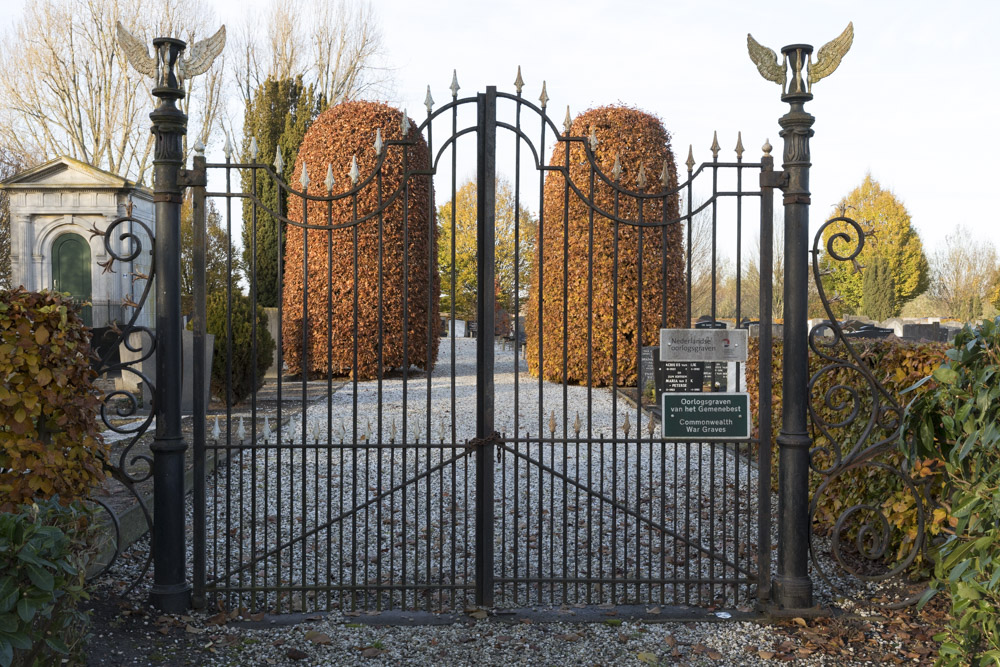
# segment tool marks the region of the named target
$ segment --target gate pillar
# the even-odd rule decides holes
[[[803,79],[803,68],[812,53],[812,45],[785,46],[781,51],[794,70],[781,100],[791,105],[789,111],[779,119],[783,141],[785,270],[784,291],[782,425],[777,441],[779,452],[778,540],[777,573],[772,586],[773,599],[778,606],[787,609],[800,609],[812,606],[812,582],[808,572],[809,526],[809,491],[808,486],[811,439],[807,430],[808,338],[808,284],[809,212],[810,196],[809,185],[810,153],[809,145],[814,117],[804,110],[804,104],[813,98]]]
[[[183,187],[179,181],[183,158],[182,138],[186,131],[187,117],[175,104],[185,93],[174,72],[187,43],[173,38],[158,38],[153,40],[159,72],[152,94],[160,101],[150,116],[155,140],[154,173],[156,292],[156,335],[155,438],[150,448],[153,453],[153,482],[154,486],[152,548],[154,579],[149,602],[162,611],[173,613],[184,611],[190,606],[191,590],[186,578],[184,484],[184,463],[187,446],[181,432],[181,380],[179,370],[182,366],[180,271],[180,213]]]

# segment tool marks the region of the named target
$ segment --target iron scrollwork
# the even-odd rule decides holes
[[[124,306],[132,310],[127,322],[113,326],[114,340],[93,364],[97,375],[131,374],[149,398],[148,405],[143,404],[142,396],[121,386],[104,394],[101,401],[100,417],[106,430],[119,435],[128,441],[116,460],[106,459],[103,464],[110,477],[123,485],[136,500],[150,529],[153,517],[136,485],[152,477],[152,459],[148,454],[133,453],[133,449],[153,423],[155,412],[155,388],[151,378],[142,372],[143,363],[152,358],[156,348],[156,334],[151,328],[137,324],[139,316],[151,293],[155,274],[155,256],[149,249],[150,262],[148,273],[135,272],[131,277],[133,288],[140,283],[142,287],[138,300],[130,296],[123,300]],[[151,244],[154,237],[152,229],[143,221],[133,217],[130,203],[127,214],[113,220],[103,232],[94,227],[91,234],[103,237],[105,250],[109,259],[101,264],[105,272],[113,272],[115,263],[122,265],[139,259],[144,253],[143,239],[135,227],[140,227]],[[106,573],[121,554],[122,546],[118,517],[107,503],[94,498],[95,503],[110,517],[115,533],[114,550],[107,561],[93,577]],[[152,561],[149,555],[138,575],[122,594],[130,592],[145,575]],[[134,359],[113,361],[115,351],[121,347],[135,355]],[[115,236],[125,248],[119,251]]]
[[[883,475],[895,478],[906,495],[912,497],[917,514],[917,532],[903,554],[890,555],[893,528],[882,504],[869,502],[857,504],[841,509],[834,524],[830,545],[831,554],[844,573],[863,582],[883,581],[900,574],[909,567],[925,546],[925,512],[928,505],[926,483],[913,479],[904,458],[899,466],[879,459],[893,450],[903,434],[903,409],[895,396],[878,381],[865,355],[846,335],[834,312],[823,284],[820,257],[824,234],[832,225],[842,225],[842,229],[831,233],[825,244],[827,262],[850,263],[856,273],[864,268],[857,262],[865,242],[866,231],[855,220],[843,216],[830,219],[816,232],[812,250],[813,279],[828,320],[813,326],[808,335],[811,352],[822,360],[823,365],[808,381],[809,415],[816,445],[810,450],[810,468],[823,478],[811,497],[809,510],[811,523],[824,496],[846,474],[866,470],[873,476]],[[837,582],[823,569],[810,533],[812,565],[835,591]],[[898,606],[918,599],[918,595],[888,606]]]

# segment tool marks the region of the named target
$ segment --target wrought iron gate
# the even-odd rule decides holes
[[[735,315],[740,320],[746,242],[759,229],[760,368],[770,368],[772,167],[769,145],[761,162],[745,162],[740,141],[734,162],[720,161],[717,141],[710,162],[697,165],[689,155],[686,180],[679,184],[672,160],[664,161],[658,179],[644,175],[661,165],[624,164],[602,152],[598,132],[571,137],[569,111],[562,133],[548,116],[545,87],[538,105],[523,97],[519,76],[515,94],[495,90],[460,99],[456,80],[451,102],[435,108],[428,92],[426,119],[417,127],[397,112],[399,127],[370,127],[366,174],[354,163],[329,164],[325,183],[311,169],[266,163],[254,153],[237,158],[227,144],[224,163],[194,159],[196,228],[204,229],[206,201],[217,201],[231,238],[239,227],[232,205],[246,200],[251,225],[266,214],[281,220],[303,249],[295,261],[278,245],[278,276],[304,286],[301,302],[289,307],[287,289],[278,304],[277,368],[298,363],[298,379],[278,376],[266,405],[259,393],[227,411],[215,433],[195,433],[195,456],[226,461],[208,485],[197,476],[194,589],[197,604],[220,597],[227,606],[280,612],[335,608],[459,610],[470,604],[507,607],[606,603],[736,607],[767,596],[770,567],[770,382],[761,380],[759,438],[729,443],[664,440],[649,405],[639,404],[649,378],[641,357],[660,326],[688,326],[698,314],[716,321],[719,238],[736,238]],[[437,234],[450,234],[448,324],[456,321],[459,143],[476,146],[476,338],[441,337],[433,277],[439,270]],[[532,257],[530,279],[514,269],[511,345],[502,344],[495,316],[497,175],[510,178],[514,267]],[[582,371],[568,369],[570,291],[583,294],[588,360]],[[692,245],[705,247],[710,312],[692,312],[692,282],[698,269]],[[613,341],[611,380],[606,387],[593,378],[595,340],[601,335]],[[583,207],[589,232],[587,252],[570,254],[570,207]],[[612,302],[595,307],[595,262],[613,267]],[[288,210],[270,210],[257,194],[266,179],[288,192]],[[436,184],[450,193],[450,216],[438,217],[433,200],[410,204]],[[432,371],[410,363],[418,346],[440,347]],[[373,379],[366,380],[358,349],[376,340]],[[346,368],[333,360],[337,331],[354,347]],[[612,258],[595,255],[594,231],[614,237]],[[393,326],[402,336],[402,362],[386,363]],[[374,319],[363,313],[366,273],[377,296]],[[527,359],[521,355],[519,323],[528,310]],[[402,233],[399,257],[388,254],[392,224]],[[730,389],[746,391],[743,364],[736,364]],[[627,319],[638,324],[627,347],[617,348]],[[333,272],[336,252],[347,253],[346,275]],[[196,343],[204,345],[204,311],[195,317]],[[346,321],[335,321],[335,297],[347,302]],[[618,295],[625,274],[634,275],[634,293]],[[560,323],[557,345],[543,329],[554,319]],[[547,270],[561,285],[543,298]],[[680,294],[680,312],[668,314],[668,295]],[[248,266],[251,299],[255,299],[256,266]],[[553,219],[550,192],[558,192],[560,216]],[[597,203],[602,191],[615,201],[610,211]],[[202,309],[206,297],[202,279],[194,302]],[[570,287],[571,269],[590,278]],[[394,181],[389,165],[403,165],[403,176]],[[586,160],[582,180],[571,156]],[[264,338],[253,319],[253,346]],[[232,321],[234,295],[230,286],[227,317]],[[358,205],[374,190],[376,206]],[[521,209],[537,204],[537,221]],[[318,273],[325,290],[308,287]],[[232,187],[248,174],[246,192]],[[431,276],[420,293],[417,276]],[[404,267],[390,278],[391,261]],[[604,307],[611,321],[594,315]],[[206,187],[224,181],[225,191]]]

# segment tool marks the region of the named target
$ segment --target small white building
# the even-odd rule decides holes
[[[0,184],[10,194],[12,284],[31,290],[51,289],[70,293],[77,300],[91,302],[91,306],[84,309],[84,319],[89,326],[104,327],[115,321],[126,322],[134,311],[124,305],[125,299],[139,301],[146,280],[133,280],[133,275],[148,275],[152,249],[150,239],[141,225],[125,221],[112,233],[111,246],[121,257],[130,254],[130,242],[120,237],[135,233],[142,245],[142,253],[130,263],[115,262],[112,271],[105,272],[103,265],[110,259],[103,234],[115,219],[126,216],[131,201],[133,218],[144,222],[154,232],[152,191],[125,179],[72,158],[62,157],[18,174]],[[136,323],[145,327],[152,323],[153,292]],[[96,228],[102,235],[93,235]]]

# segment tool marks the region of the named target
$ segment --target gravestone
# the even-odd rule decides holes
[[[947,333],[946,329],[942,328],[939,322],[934,322],[926,324],[904,324],[902,327],[903,338],[910,340],[922,340],[943,342],[947,341]]]
[[[728,385],[728,364],[725,362],[704,363],[705,380],[710,385],[711,391],[725,391]],[[696,329],[726,329],[727,326],[725,322],[714,321],[703,318],[694,324]]]

